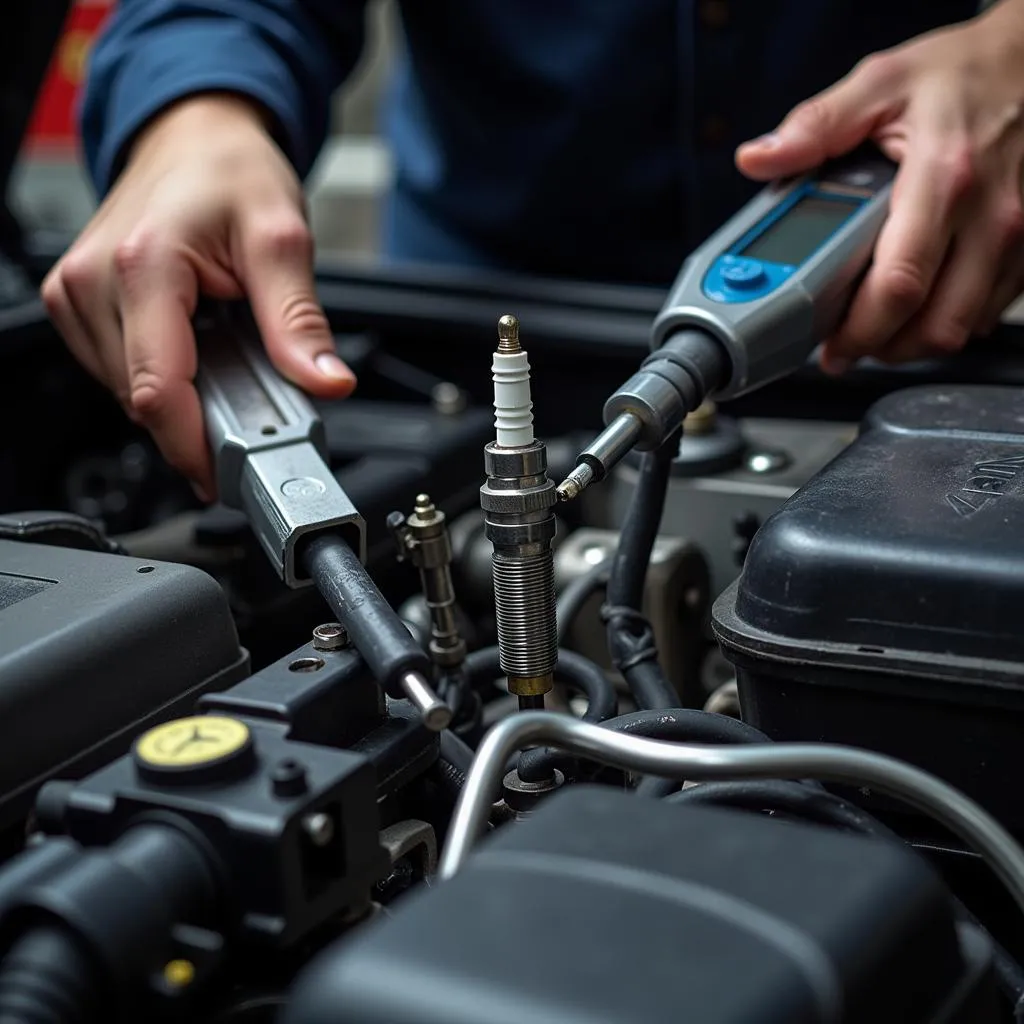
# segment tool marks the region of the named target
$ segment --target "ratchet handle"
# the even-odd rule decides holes
[[[209,443],[214,461],[219,498],[225,506],[243,511],[277,573],[290,587],[308,586],[312,581],[294,552],[299,539],[325,530],[340,534],[362,561],[365,557],[365,523],[330,471],[324,426],[307,396],[283,379],[270,363],[254,329],[225,309],[197,324],[199,363],[197,385],[202,401]]]

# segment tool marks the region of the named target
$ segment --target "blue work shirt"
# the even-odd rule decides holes
[[[921,32],[973,16],[978,0],[406,0],[400,4],[404,33],[402,53],[386,107],[386,133],[394,150],[397,175],[386,218],[384,251],[395,259],[479,265],[598,281],[667,283],[683,258],[754,192],[733,166],[735,145],[773,128],[791,107],[835,82],[867,54],[906,41]],[[88,166],[101,193],[111,186],[133,133],[170,101],[201,90],[231,90],[256,98],[276,116],[280,143],[301,175],[307,174],[327,134],[331,95],[351,71],[362,51],[364,3],[356,0],[122,0],[94,51],[81,115]]]

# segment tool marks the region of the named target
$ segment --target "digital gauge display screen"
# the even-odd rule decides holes
[[[738,254],[744,257],[770,263],[799,265],[815,252],[862,204],[862,200],[846,198],[828,198],[812,195],[799,200]]]

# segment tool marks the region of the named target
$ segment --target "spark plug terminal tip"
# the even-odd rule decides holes
[[[498,351],[504,353],[515,353],[520,351],[519,330],[519,320],[514,316],[506,313],[498,320]]]

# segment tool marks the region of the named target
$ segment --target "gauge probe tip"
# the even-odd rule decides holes
[[[573,500],[580,495],[585,488],[592,482],[595,476],[593,468],[588,463],[582,463],[577,466],[566,476],[565,480],[556,487],[556,495],[559,501],[566,502]]]
[[[603,479],[607,474],[630,450],[640,438],[644,428],[643,420],[633,411],[623,411],[617,414],[605,429],[585,451],[578,457],[576,466],[556,489],[558,501],[566,502],[574,499],[593,482]]]

